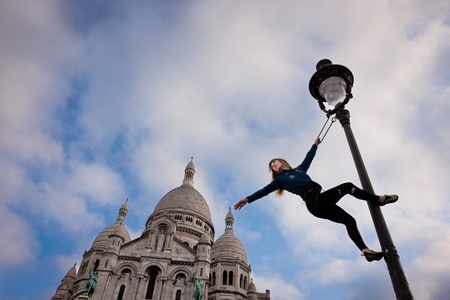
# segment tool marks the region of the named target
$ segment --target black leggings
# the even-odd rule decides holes
[[[378,201],[378,196],[369,193],[355,186],[353,183],[347,182],[333,188],[322,193],[319,191],[313,191],[306,195],[305,202],[310,213],[319,218],[327,219],[334,222],[344,224],[346,227],[348,235],[360,250],[367,248],[357,227],[356,220],[349,214],[336,204],[345,195],[349,194],[359,199],[375,203]]]

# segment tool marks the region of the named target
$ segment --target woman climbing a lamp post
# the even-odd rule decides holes
[[[314,216],[345,225],[350,238],[361,251],[361,255],[365,257],[368,261],[379,260],[383,257],[383,253],[374,251],[368,248],[364,242],[358,229],[356,221],[353,217],[336,204],[344,196],[348,194],[356,198],[374,203],[381,206],[398,201],[398,195],[374,195],[359,188],[350,182],[344,183],[326,191],[322,191],[322,186],[313,181],[306,172],[309,168],[316,153],[318,146],[321,142],[320,138],[317,138],[301,164],[297,168],[292,168],[286,160],[279,158],[272,159],[269,163],[269,168],[272,175],[272,181],[268,185],[249,196],[238,201],[234,206],[234,210],[239,210],[248,203],[251,203],[275,191],[277,196],[282,196],[285,190],[300,196],[306,204],[308,211]]]

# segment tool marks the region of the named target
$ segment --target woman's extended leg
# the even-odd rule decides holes
[[[353,217],[340,207],[336,205],[334,205],[327,208],[326,210],[322,211],[321,217],[327,219],[331,221],[345,225],[348,235],[350,238],[361,251],[368,248],[364,242],[362,237],[357,227],[356,221]]]
[[[324,209],[323,207],[319,209],[318,213],[314,215],[320,218],[324,218],[334,222],[344,224],[346,227],[348,235],[358,248],[362,251],[362,255],[370,262],[374,260],[380,260],[383,256],[383,252],[376,252],[370,249],[366,246],[358,229],[357,226],[356,220],[349,214],[340,207],[335,204],[333,204]]]
[[[383,256],[383,252],[376,252],[368,248],[364,242],[362,237],[357,227],[356,220],[349,214],[336,204],[329,204],[325,206],[323,204],[322,194],[315,194],[317,195],[305,199],[307,207],[311,214],[319,218],[327,219],[333,222],[339,223],[345,225],[348,235],[357,247],[362,251],[362,255],[370,262],[374,260],[380,260]],[[342,195],[337,195],[338,201]]]

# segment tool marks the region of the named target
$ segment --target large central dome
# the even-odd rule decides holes
[[[179,223],[183,226],[187,226],[194,221],[193,228],[197,226],[197,227],[207,231],[211,230],[212,238],[214,235],[214,228],[209,207],[205,199],[193,186],[193,179],[195,172],[195,167],[193,161],[191,160],[186,167],[184,179],[182,185],[172,190],[162,197],[156,206],[153,212],[149,217],[147,221],[147,225],[150,225],[152,219],[158,216],[163,215],[169,216]],[[204,222],[205,226],[201,226]]]
[[[168,192],[159,202],[156,206],[153,213],[155,214],[162,211],[184,210],[192,212],[199,215],[211,223],[211,215],[209,207],[207,203],[201,194],[191,186],[183,184],[183,185]]]

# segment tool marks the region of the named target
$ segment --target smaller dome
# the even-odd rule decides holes
[[[118,217],[115,223],[109,226],[102,231],[96,238],[92,244],[91,248],[104,248],[108,247],[110,238],[113,237],[118,237],[122,239],[124,243],[129,242],[131,239],[128,231],[124,225],[126,216],[128,212],[128,198],[125,203],[120,207]]]
[[[244,247],[240,240],[234,235],[232,231],[226,231],[225,234],[218,238],[214,244],[211,251],[211,260],[219,259],[223,259],[225,258],[234,260],[238,259],[246,264],[247,264],[247,255]]]
[[[128,231],[124,226],[123,224],[119,224],[116,222],[117,223],[111,225],[106,228],[97,236],[92,245],[92,248],[104,248],[108,247],[109,243],[110,237],[114,236],[119,237],[123,239],[123,243],[129,242],[131,239]]]
[[[253,279],[251,279],[251,281],[248,285],[247,292],[250,293],[256,293],[257,291],[255,284],[253,283]]]
[[[244,247],[240,240],[234,235],[233,231],[234,221],[234,217],[232,213],[230,208],[226,216],[225,221],[226,225],[225,232],[222,236],[217,239],[212,248],[211,253],[211,259],[214,260],[226,259],[233,260],[238,260],[246,264],[247,264],[247,255]]]
[[[75,279],[76,277],[76,262],[67,273],[65,277],[69,277]]]

